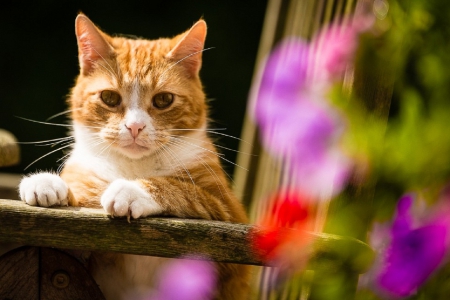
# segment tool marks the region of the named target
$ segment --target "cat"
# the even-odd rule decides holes
[[[20,198],[29,205],[45,207],[64,205],[101,208],[113,217],[139,218],[157,215],[246,223],[247,219],[244,208],[230,190],[226,175],[221,167],[218,153],[208,135],[208,109],[199,73],[201,66],[207,27],[204,20],[199,20],[187,31],[172,38],[161,38],[156,40],[134,39],[109,35],[100,30],[88,17],[80,12],[75,21],[79,58],[80,72],[67,100],[73,127],[74,145],[60,174],[45,172],[24,176],[19,187]],[[89,270],[107,299],[120,299],[130,291],[151,288],[156,268],[167,259],[133,255],[92,253]],[[249,271],[248,266],[217,263],[218,276],[217,299],[245,299],[247,294]]]

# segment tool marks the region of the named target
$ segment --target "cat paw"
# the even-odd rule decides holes
[[[19,187],[20,198],[29,205],[45,207],[58,206],[68,206],[68,193],[69,189],[67,185],[58,175],[49,173],[40,173],[24,177],[21,181]]]
[[[117,216],[122,217],[127,215],[128,221],[130,217],[134,218],[145,217],[151,215],[156,215],[161,213],[162,209],[160,205],[156,203],[151,194],[146,191],[136,182],[121,179],[117,179],[110,184],[101,197],[101,203],[106,212],[108,212],[112,217]]]

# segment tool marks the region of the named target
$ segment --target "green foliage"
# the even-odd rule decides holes
[[[345,193],[333,202],[330,209],[338,207],[340,211],[329,219],[326,230],[345,235],[359,235],[369,229],[372,222],[383,222],[391,219],[396,203],[402,194],[413,191],[419,193],[431,205],[438,200],[442,188],[450,181],[450,5],[447,0],[398,0],[389,2],[389,11],[387,17],[376,22],[373,30],[361,36],[360,46],[356,57],[354,91],[351,95],[344,89],[337,87],[330,94],[333,102],[347,118],[347,130],[344,135],[343,147],[356,162],[356,173],[360,178],[354,183],[355,189],[365,189],[364,197],[371,198],[366,201],[358,199],[359,192]],[[432,276],[427,282],[411,299],[445,299],[449,293],[448,281],[450,269],[447,265]],[[382,103],[366,98],[367,93],[358,93],[358,78],[363,78],[364,82],[378,85],[378,89],[372,92],[391,100],[388,108]],[[358,290],[356,299],[381,299],[370,290]]]
[[[345,137],[344,147],[357,159],[359,167],[368,167],[366,184],[380,183],[376,186],[383,191],[380,196],[390,194],[382,185],[395,186],[395,190],[390,197],[392,201],[396,201],[399,189],[403,192],[428,190],[437,192],[450,178],[450,132],[448,124],[450,120],[450,54],[450,44],[448,40],[450,36],[450,6],[444,1],[439,0],[391,1],[389,13],[385,19],[377,21],[373,31],[362,36],[356,64],[357,70],[363,70],[364,76],[370,80],[381,78],[385,84],[381,88],[394,87],[388,120],[377,115],[377,111],[358,95],[349,96],[337,89],[331,94],[334,101],[344,112],[348,119],[348,132]],[[375,199],[375,201],[384,201],[384,199]]]

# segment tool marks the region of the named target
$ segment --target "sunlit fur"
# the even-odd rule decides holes
[[[206,27],[201,20],[187,32],[170,39],[147,40],[108,36],[99,30],[84,15],[77,17],[77,34],[80,57],[81,71],[68,99],[73,125],[74,146],[60,175],[70,188],[70,204],[88,207],[101,207],[101,198],[104,192],[113,181],[123,179],[134,182],[146,192],[159,206],[163,215],[187,218],[198,218],[236,222],[247,222],[242,206],[230,190],[226,177],[220,165],[218,153],[207,135],[207,107],[203,90],[198,74],[201,64],[201,54]],[[119,299],[131,289],[141,289],[152,286],[153,274],[162,259],[116,254],[94,254],[91,263],[91,272],[108,299]],[[247,293],[248,267],[238,265],[218,264],[219,280],[217,299],[245,299]],[[166,109],[155,108],[152,103],[153,96],[162,92],[175,94],[174,103]],[[118,107],[109,107],[99,98],[102,90],[117,91],[123,100]],[[135,140],[127,127],[138,123],[142,125]],[[144,217],[153,213],[144,212],[137,217]],[[135,211],[130,211],[129,216],[134,217]]]

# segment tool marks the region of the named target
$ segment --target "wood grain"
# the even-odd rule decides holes
[[[194,253],[219,262],[237,263],[253,265],[265,265],[251,247],[251,241],[254,236],[261,233],[261,229],[254,225],[238,224],[214,221],[170,218],[148,218],[133,220],[129,224],[125,218],[111,218],[101,210],[90,209],[75,207],[53,208],[43,208],[29,206],[20,201],[8,200],[0,200],[0,243],[19,243],[25,245],[96,251],[106,251],[165,257],[177,257]],[[363,272],[370,263],[373,252],[367,245],[355,239],[327,234],[308,233],[314,241],[311,265],[324,264],[333,269],[344,264],[357,272]]]
[[[0,257],[0,299],[20,300],[27,299],[33,300],[74,299],[88,299],[105,300],[98,286],[82,264],[70,255],[52,248],[25,247],[21,247],[11,251]]]
[[[0,257],[0,299],[20,299],[39,300],[39,248],[28,248],[26,249],[16,249]]]
[[[98,286],[85,268],[73,257],[67,254],[57,250],[49,248],[40,248],[40,299],[90,299],[103,300],[105,299]]]

